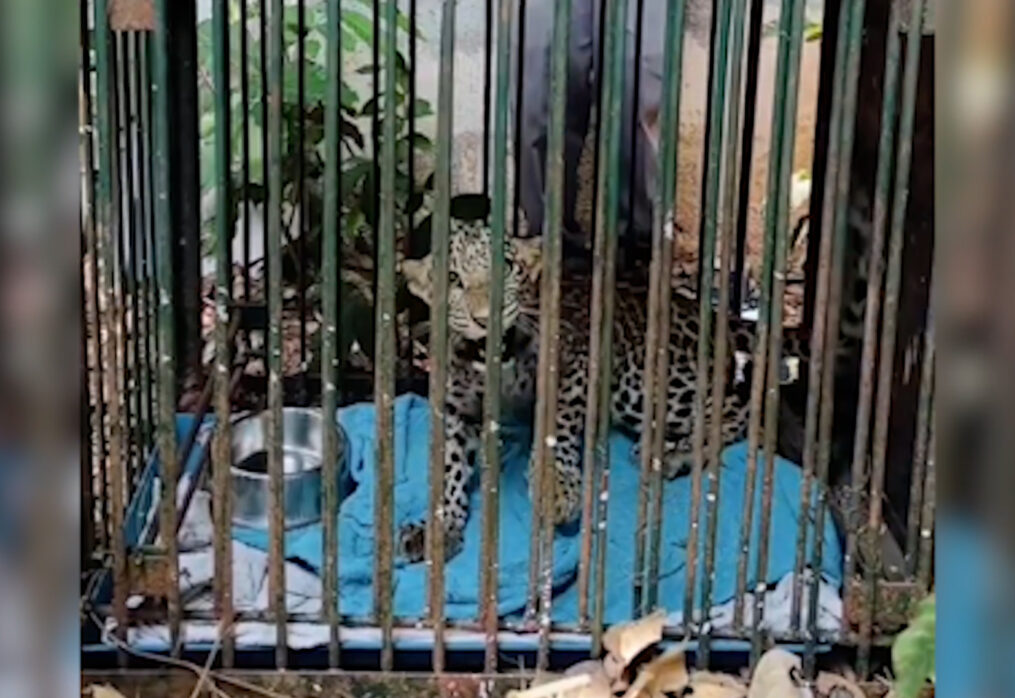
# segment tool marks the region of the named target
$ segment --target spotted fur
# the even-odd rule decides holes
[[[454,223],[449,245],[449,322],[451,350],[446,405],[447,448],[444,499],[444,522],[447,552],[450,556],[460,547],[468,510],[468,487],[478,460],[485,372],[483,358],[490,274],[489,231],[484,225]],[[582,455],[587,395],[591,282],[588,277],[563,279],[561,291],[560,374],[555,430],[554,520],[560,526],[578,519],[582,481]],[[531,405],[534,399],[538,360],[539,268],[538,243],[514,239],[508,244],[504,318],[505,327],[503,396],[510,409]],[[671,307],[664,473],[670,478],[687,472],[691,465],[698,336],[698,302],[675,292]],[[644,383],[646,289],[618,281],[614,312],[611,419],[613,425],[634,435],[640,430],[646,401]],[[753,349],[753,325],[732,318],[729,323],[730,357],[723,369],[728,383],[720,409],[723,446],[743,438],[746,431],[748,412],[745,366],[733,358],[750,356]],[[411,292],[429,303],[432,295],[430,257],[403,262],[403,271]],[[418,521],[401,530],[400,552],[410,560],[422,559],[424,552],[424,525]],[[704,408],[707,421],[714,411],[709,390]],[[787,353],[802,353],[802,344],[791,339]]]

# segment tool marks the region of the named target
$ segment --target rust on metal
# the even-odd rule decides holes
[[[155,17],[155,7],[154,0],[110,0],[109,9],[109,23],[112,30],[118,32],[136,31],[134,32],[154,31],[156,26]]]
[[[137,553],[129,556],[127,573],[129,581],[129,594],[161,599],[167,599],[171,593],[172,585],[168,555],[157,553]]]

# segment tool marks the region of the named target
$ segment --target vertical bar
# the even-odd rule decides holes
[[[709,90],[710,120],[707,146],[706,181],[703,210],[704,219],[702,247],[699,256],[699,323],[700,331],[697,352],[697,376],[695,394],[693,440],[694,465],[692,476],[692,497],[687,550],[686,583],[684,593],[684,617],[690,630],[693,617],[698,558],[702,488],[702,478],[705,467],[705,426],[708,419],[721,420],[721,405],[712,404],[711,409],[707,408],[707,397],[713,318],[712,295],[721,180],[721,164],[726,98],[726,79],[731,18],[732,0],[719,0],[715,10],[719,13],[716,37],[712,50],[715,65]],[[699,666],[708,657],[698,653]],[[715,463],[711,463],[712,470],[719,466]],[[714,476],[710,474],[710,484]]]
[[[746,241],[749,215],[757,98],[759,64],[763,16],[764,12],[764,0],[752,0],[751,4],[747,58],[747,72],[744,103],[744,124],[741,139],[741,173],[739,193],[739,212],[737,220],[736,251],[731,304],[738,315],[742,313],[744,305]],[[738,594],[736,605],[742,609],[742,598]]]
[[[394,428],[395,370],[395,209],[396,143],[397,0],[386,0],[384,32],[384,117],[381,162],[381,204],[378,242],[376,332],[377,362],[375,370],[375,400],[377,412],[377,484],[375,492],[375,523],[376,551],[374,577],[374,605],[382,631],[381,670],[390,671],[393,666],[392,564],[393,544]]]
[[[632,73],[632,88],[631,95],[632,111],[628,147],[629,157],[627,177],[628,178],[627,203],[628,217],[626,231],[629,242],[633,245],[639,242],[634,237],[634,226],[635,194],[638,164],[637,135],[640,125],[638,116],[640,99],[642,66],[644,6],[645,0],[635,0],[635,21],[633,37],[634,43]]]
[[[877,332],[879,325],[882,286],[884,277],[884,251],[893,159],[897,110],[900,49],[898,3],[892,2],[890,8],[886,49],[886,58],[874,203],[872,236],[865,311],[860,380],[851,472],[852,476],[849,509],[849,525],[846,532],[846,550],[844,564],[844,577],[847,594],[854,576],[857,549],[858,497],[861,480],[869,452],[870,424],[873,400],[874,374],[877,363]],[[848,621],[844,618],[844,631]]]
[[[102,163],[101,141],[96,145],[97,117],[93,117],[91,43],[90,18],[87,3],[81,3],[81,47],[82,62],[80,103],[83,147],[84,185],[82,196],[82,211],[85,228],[85,257],[87,263],[82,266],[82,274],[88,276],[91,292],[81,300],[86,307],[86,323],[92,334],[88,341],[92,344],[89,377],[89,391],[93,403],[92,423],[94,468],[89,473],[97,481],[92,491],[99,499],[99,507],[107,507],[110,498],[105,483],[107,447],[105,429],[105,401],[103,393],[104,375],[101,335],[102,314],[99,298],[99,237],[98,220],[96,193],[96,149]],[[102,523],[95,530],[99,548],[108,548],[106,523],[112,517],[101,516]],[[89,516],[94,525],[99,512],[89,509]]]
[[[885,285],[884,310],[880,343],[880,357],[872,450],[872,469],[867,532],[873,543],[883,527],[882,502],[888,434],[892,397],[891,392],[895,354],[898,309],[902,277],[902,254],[905,241],[904,229],[909,193],[909,184],[912,159],[912,146],[924,16],[924,0],[912,0],[903,81],[902,108],[900,118],[893,205],[890,226],[889,256]],[[868,673],[870,646],[873,629],[873,611],[881,569],[880,547],[872,544],[873,559],[866,591],[866,611],[861,622],[861,642],[858,654],[858,671],[864,676]]]
[[[758,556],[755,571],[755,581],[751,660],[753,665],[760,656],[768,565],[774,483],[774,462],[778,420],[780,383],[778,375],[782,349],[782,323],[789,212],[789,191],[796,133],[795,122],[799,84],[800,56],[805,6],[803,0],[787,0],[782,9],[783,45],[780,50],[782,65],[778,67],[777,95],[784,90],[788,100],[778,100],[780,108],[773,112],[773,133],[780,143],[770,160],[768,182],[768,199],[771,203],[766,213],[766,249],[764,265],[762,320],[770,313],[769,321],[759,324],[759,346],[767,341],[768,347],[757,346],[754,359],[768,368],[755,375],[752,387],[752,411],[749,440],[748,483],[749,505],[741,535],[741,554],[746,558],[749,554],[749,527],[753,525],[754,480],[756,476],[757,432],[764,414],[764,463]],[[745,583],[746,559],[738,573],[738,584]],[[759,411],[762,392],[765,398],[764,412]]]
[[[298,200],[296,204],[299,215],[299,232],[297,242],[297,283],[299,322],[299,343],[301,370],[306,372],[307,352],[306,273],[307,258],[306,251],[307,224],[308,212],[306,186],[306,134],[305,81],[306,63],[305,50],[306,16],[305,0],[297,0],[297,92],[298,112],[296,154],[296,169]]]
[[[416,191],[416,159],[415,140],[416,132],[417,70],[417,41],[418,35],[417,8],[417,0],[409,0],[409,69],[407,118],[408,124],[408,160],[407,164],[408,176],[408,196],[406,208],[406,230],[411,232],[415,228],[414,224],[415,212],[412,204]],[[412,234],[406,234],[403,244],[403,250],[408,257],[411,253]],[[415,317],[410,322],[415,322]]]
[[[153,408],[152,384],[153,380],[151,368],[153,359],[150,342],[152,331],[149,315],[151,311],[149,275],[148,266],[150,262],[147,243],[149,235],[150,205],[149,191],[150,181],[147,170],[146,117],[146,83],[144,79],[143,58],[144,35],[136,32],[133,36],[134,58],[135,110],[134,133],[139,195],[139,220],[137,224],[139,233],[135,240],[135,274],[138,281],[135,287],[135,300],[138,310],[135,318],[138,335],[140,370],[140,385],[143,413],[139,444],[141,463],[147,462],[148,447],[152,436]]]
[[[268,183],[267,200],[267,244],[265,252],[268,263],[268,415],[267,421],[269,500],[269,594],[271,613],[276,625],[275,659],[278,669],[287,665],[287,619],[284,559],[283,425],[282,338],[281,332],[282,316],[282,150],[283,124],[282,120],[284,28],[283,0],[271,0],[267,18],[268,48],[267,92],[268,116],[266,127],[268,146],[266,162]]]
[[[514,128],[513,167],[514,179],[513,183],[512,226],[512,233],[516,238],[519,234],[521,217],[519,213],[520,209],[521,177],[521,167],[520,163],[522,147],[521,141],[524,97],[525,63],[524,59],[526,36],[526,16],[527,0],[517,0],[519,23],[518,27],[519,47],[516,69],[516,81],[517,97],[515,101]],[[494,153],[495,163],[496,168],[496,153]]]
[[[483,109],[482,193],[489,197],[489,178],[491,166],[490,159],[490,132],[492,93],[493,22],[493,0],[486,0],[485,7],[484,56]],[[519,43],[520,50],[524,50],[523,44]]]
[[[593,256],[593,279],[590,324],[589,380],[583,461],[588,469],[583,500],[582,535],[582,561],[591,560],[594,525],[595,529],[595,555],[596,593],[592,634],[593,655],[598,655],[601,648],[605,606],[606,517],[609,492],[609,464],[608,437],[611,379],[615,274],[618,225],[621,128],[624,91],[624,67],[626,51],[627,0],[607,0],[609,4],[608,70],[606,74],[604,102],[607,106],[600,135],[600,153],[605,161],[599,171],[597,186],[599,190],[597,224]],[[579,597],[588,595],[590,564],[579,566]],[[598,486],[597,521],[592,520],[594,490]]]
[[[431,367],[429,392],[431,412],[429,476],[429,510],[427,534],[428,602],[429,616],[434,633],[433,668],[437,674],[444,671],[445,551],[443,498],[446,455],[446,430],[445,407],[448,372],[448,290],[450,207],[454,93],[454,61],[456,0],[445,0],[442,9],[440,72],[437,117],[437,146],[435,174],[435,201],[432,243],[432,272],[434,300],[431,305],[430,346]]]
[[[545,671],[549,664],[553,570],[554,496],[555,478],[554,474],[559,373],[562,224],[564,217],[564,181],[566,100],[568,89],[568,54],[570,43],[571,0],[559,0],[554,7],[550,88],[551,99],[548,130],[546,177],[546,212],[542,242],[542,266],[540,301],[540,348],[536,414],[535,466],[542,474],[542,527],[540,621],[540,637],[536,670]]]
[[[96,327],[100,346],[104,351],[106,394],[108,401],[108,454],[109,488],[105,495],[109,498],[110,540],[113,557],[113,613],[116,624],[115,634],[121,641],[127,637],[127,563],[123,524],[125,498],[120,395],[117,390],[118,347],[112,336],[119,324],[119,308],[113,293],[115,260],[116,218],[113,214],[113,188],[112,175],[115,168],[113,94],[114,85],[109,82],[112,72],[112,37],[109,27],[106,0],[94,0],[94,13],[97,90],[96,121],[99,149],[98,189],[96,200],[97,226],[96,233],[99,300],[104,303],[103,324],[110,336],[103,343],[101,327]],[[121,652],[118,660],[125,665],[126,655]]]
[[[216,0],[212,6],[213,26],[213,77],[215,96],[215,167],[216,187],[215,254],[216,260],[214,397],[216,421],[212,454],[214,486],[215,540],[214,552],[215,568],[214,591],[216,616],[220,619],[219,628],[226,635],[221,638],[223,663],[228,667],[233,663],[234,643],[231,627],[233,615],[232,557],[231,436],[231,407],[230,403],[231,359],[229,332],[232,280],[231,267],[232,225],[230,80],[229,67],[229,0]]]
[[[268,0],[258,0],[259,4],[260,103],[261,121],[262,184],[266,193],[269,188],[269,135],[268,78],[269,74],[268,53]],[[262,275],[264,279],[264,301],[266,305],[271,292],[271,280],[268,272],[270,247],[268,236],[268,228],[266,224],[263,228],[263,252]],[[269,332],[270,319],[264,329],[266,336]],[[264,217],[267,218],[267,210]]]
[[[932,402],[930,412],[928,428],[928,448],[925,472],[921,524],[919,562],[917,577],[919,588],[925,592],[929,589],[934,563],[932,552],[933,548],[933,534],[935,523],[936,491],[936,472],[935,468],[936,454],[936,403]]]
[[[161,466],[162,498],[160,508],[160,531],[169,564],[169,595],[168,604],[171,645],[174,654],[178,654],[181,611],[179,593],[179,564],[175,531],[177,478],[179,470],[175,434],[176,400],[176,381],[174,285],[172,221],[169,195],[170,183],[169,122],[170,99],[168,76],[169,36],[167,22],[168,0],[157,0],[156,5],[156,31],[152,39],[152,61],[153,169],[155,233],[158,259],[157,271],[158,285],[159,361],[158,387],[159,399],[156,433]]]
[[[863,8],[852,19],[851,30],[862,34],[855,43],[850,43],[847,52],[847,68],[842,107],[841,137],[844,157],[836,174],[838,180],[835,196],[834,230],[825,228],[834,236],[827,302],[823,351],[819,421],[817,465],[816,476],[819,483],[827,482],[828,478],[834,410],[835,381],[841,322],[841,303],[848,225],[847,209],[852,170],[851,169],[858,80],[862,46]],[[814,504],[814,536],[810,565],[803,571],[808,584],[808,630],[805,643],[804,672],[808,680],[816,677],[816,656],[818,596],[824,540],[823,531],[827,508],[827,488],[820,485],[817,489],[817,500]],[[809,490],[804,504],[809,510],[812,506]]]
[[[81,419],[84,438],[81,445],[82,529],[82,568],[88,565],[96,547],[96,520],[94,482],[96,474],[104,465],[102,448],[96,449],[96,444],[103,444],[101,379],[97,376],[101,362],[101,346],[98,340],[98,307],[91,304],[87,288],[95,263],[95,183],[93,127],[91,89],[91,48],[88,5],[82,2],[79,6],[79,152],[81,171],[81,212],[82,250],[80,271],[82,364],[84,371],[82,383],[82,408]],[[94,345],[90,333],[95,335]]]
[[[660,176],[655,194],[653,217],[653,244],[646,338],[645,385],[653,387],[651,401],[646,401],[641,434],[641,471],[635,545],[635,612],[645,615],[656,606],[658,595],[659,554],[662,529],[662,462],[664,451],[669,365],[670,306],[672,286],[669,281],[672,269],[677,165],[685,1],[678,0],[669,4],[666,19],[664,46],[669,47],[664,56],[658,168]],[[648,561],[644,559],[647,545],[650,550]],[[647,544],[646,537],[650,535],[652,540]],[[650,496],[653,502],[648,512]]]
[[[496,638],[499,567],[499,550],[500,404],[502,369],[501,365],[503,332],[506,227],[507,223],[507,156],[508,118],[510,107],[510,49],[513,0],[498,0],[497,6],[496,69],[493,144],[493,185],[489,316],[486,339],[486,372],[483,411],[483,468],[481,482],[483,496],[482,523],[480,617],[485,634],[485,667],[488,672],[496,670],[497,652]]]
[[[915,576],[921,563],[919,556],[919,542],[923,533],[921,515],[923,504],[925,471],[929,456],[928,445],[930,434],[930,422],[934,395],[936,348],[933,307],[928,310],[927,324],[925,333],[916,429],[916,440],[913,459],[912,479],[910,491],[909,512],[907,517],[906,562],[907,575]],[[933,299],[933,287],[928,297]]]
[[[715,573],[715,553],[717,540],[721,466],[720,456],[723,445],[723,427],[729,328],[731,264],[733,258],[734,234],[737,223],[739,161],[741,94],[746,8],[746,0],[735,0],[730,7],[732,25],[728,59],[728,105],[726,109],[725,162],[720,168],[726,168],[720,175],[722,182],[714,194],[719,217],[720,253],[719,295],[716,312],[714,353],[712,360],[712,408],[707,457],[709,486],[705,501],[707,517],[707,535],[704,556],[704,570],[702,605],[706,618],[712,603],[712,591]],[[706,622],[700,641],[698,654],[699,666],[706,667],[709,662],[712,626]]]
[[[341,20],[342,0],[327,0],[327,49],[326,58],[327,86],[325,112],[325,197],[324,202],[322,279],[323,295],[322,369],[323,387],[322,401],[325,420],[335,420],[339,399],[338,381],[339,377],[339,252],[342,227],[340,203],[341,197],[340,159],[341,127],[340,123],[342,64]],[[339,547],[337,517],[339,502],[337,463],[339,456],[336,430],[329,428],[324,431],[322,475],[324,479],[323,556],[324,563],[322,592],[324,618],[329,628],[329,668],[338,668],[340,659],[338,573]]]
[[[248,23],[249,13],[248,0],[240,0],[239,52],[240,78],[240,94],[242,131],[241,132],[242,171],[243,263],[243,290],[244,302],[251,302],[251,286],[250,258],[252,241],[250,219],[250,95],[249,36]]]

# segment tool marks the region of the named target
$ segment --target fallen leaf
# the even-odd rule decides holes
[[[625,667],[646,648],[660,641],[665,620],[665,612],[658,611],[637,621],[613,625],[603,636],[603,645],[609,653],[615,656]]]
[[[747,698],[748,688],[742,683],[733,677],[729,675],[700,671],[690,675],[689,692],[685,692],[685,696],[692,696],[696,698]]]
[[[118,690],[108,685],[99,685],[95,684],[88,687],[84,690],[93,698],[126,698]]]
[[[679,694],[689,683],[690,678],[686,666],[685,647],[681,645],[672,648],[642,667],[639,677],[644,676],[650,677],[647,684],[649,695],[656,696],[666,693],[672,693]]]
[[[804,686],[801,680],[800,671],[801,662],[799,656],[778,648],[774,648],[765,653],[757,663],[748,694],[749,698],[811,698],[811,691]]]

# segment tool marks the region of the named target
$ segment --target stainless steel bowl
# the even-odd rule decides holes
[[[320,521],[322,514],[322,470],[324,429],[334,429],[338,440],[337,476],[341,485],[347,478],[345,439],[341,430],[332,420],[324,420],[319,409],[283,408],[284,525],[288,530]],[[232,461],[233,525],[267,530],[270,511],[267,438],[269,412],[263,412],[236,420],[232,430]]]

